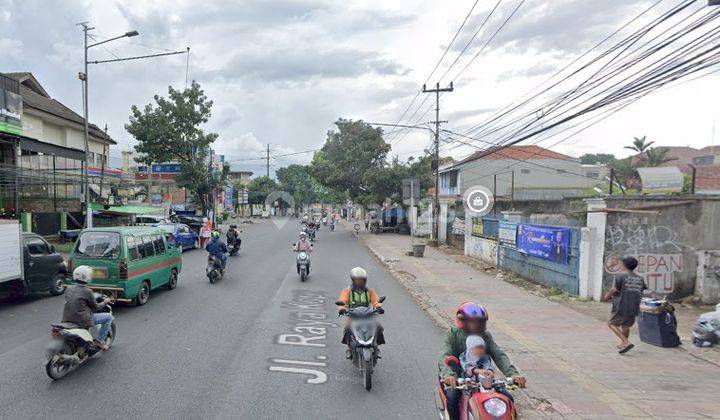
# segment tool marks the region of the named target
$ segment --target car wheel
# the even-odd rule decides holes
[[[52,278],[50,284],[49,290],[51,295],[55,296],[60,295],[64,293],[66,289],[65,279],[65,275],[62,273],[56,273]]]
[[[148,300],[150,295],[150,288],[151,290],[150,282],[147,280],[142,283],[137,295],[135,301],[136,306],[141,306],[145,304]]]
[[[178,279],[178,274],[177,270],[173,268],[171,271],[169,280],[167,286],[169,290],[173,290],[177,287]]]

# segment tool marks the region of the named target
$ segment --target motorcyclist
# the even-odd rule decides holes
[[[447,407],[451,419],[459,419],[459,405],[461,394],[461,390],[456,389],[458,377],[445,363],[445,357],[450,356],[459,357],[465,350],[465,343],[468,335],[479,335],[485,341],[487,354],[503,374],[514,379],[516,384],[521,387],[525,387],[526,379],[521,376],[506,354],[495,342],[491,334],[486,329],[488,313],[480,304],[465,302],[456,309],[455,326],[448,331],[444,341],[444,350],[438,363],[440,378],[449,388],[444,389],[447,400]]]
[[[367,287],[367,271],[360,267],[354,267],[350,273],[351,284],[348,288],[343,289],[338,300],[345,304],[337,309],[340,314],[344,314],[349,309],[357,307],[372,307],[377,309],[382,307],[382,303],[379,302],[379,298],[374,289]],[[349,323],[346,322],[341,343],[348,345],[348,358],[351,358],[351,353],[349,335],[350,334]],[[377,325],[376,339],[378,345],[385,344],[385,342],[382,325]]]
[[[308,239],[308,233],[304,230],[299,233],[298,241],[294,244],[293,249],[294,252],[303,252],[312,253],[313,249],[312,243]],[[307,266],[308,274],[310,271],[310,261],[308,261]],[[300,273],[300,266],[299,263],[296,268],[299,275]]]
[[[226,234],[227,245],[233,244],[238,249],[241,245],[242,241],[240,237],[240,232],[237,228],[237,225],[231,224]]]
[[[228,249],[226,245],[220,238],[220,233],[217,231],[213,231],[211,234],[211,239],[205,247],[209,254],[219,259],[221,263],[221,268],[224,270],[226,266]]]
[[[96,302],[93,292],[87,285],[92,278],[92,267],[82,265],[74,269],[73,274],[74,285],[69,286],[65,292],[65,302],[63,310],[62,321],[75,324],[87,329],[91,328],[95,325],[100,325],[100,328],[93,342],[96,347],[105,350],[108,348],[104,343],[112,324],[113,318],[112,314],[99,311],[114,301],[108,297],[100,303]]]

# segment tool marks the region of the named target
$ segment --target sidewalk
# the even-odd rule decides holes
[[[515,364],[528,378],[527,394],[534,409],[522,413],[524,418],[663,418],[667,419],[692,418],[720,418],[720,366],[711,358],[703,359],[685,348],[694,347],[687,339],[681,348],[666,349],[644,344],[639,341],[636,328],[631,339],[637,346],[627,354],[619,355],[615,348],[616,341],[603,321],[552,301],[489,275],[461,261],[465,257],[449,255],[428,246],[423,259],[404,255],[410,246],[410,237],[392,234],[373,235],[361,233],[359,237],[368,247],[416,297],[419,303],[440,323],[449,323],[453,311],[460,302],[468,300],[480,302],[489,310],[489,327],[495,338],[506,350]]]

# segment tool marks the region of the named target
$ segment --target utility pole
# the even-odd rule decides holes
[[[266,175],[269,179],[270,163],[270,144],[267,144],[266,164]]]
[[[436,112],[434,136],[434,153],[433,168],[435,171],[435,188],[433,214],[434,226],[433,231],[434,239],[438,241],[439,213],[439,136],[440,124],[448,121],[440,121],[439,112],[439,101],[441,92],[451,92],[454,90],[453,83],[451,81],[449,87],[441,89],[439,83],[436,83],[435,89],[428,89],[424,83],[422,93],[435,93],[436,97]]]

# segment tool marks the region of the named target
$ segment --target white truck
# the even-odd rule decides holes
[[[53,295],[58,295],[63,293],[65,289],[65,280],[67,273],[67,268],[62,256],[55,252],[54,246],[47,243],[43,237],[33,233],[22,233],[19,222],[15,220],[0,220],[0,263],[0,295],[9,295],[14,298],[22,297],[32,292],[41,292],[48,291]]]

